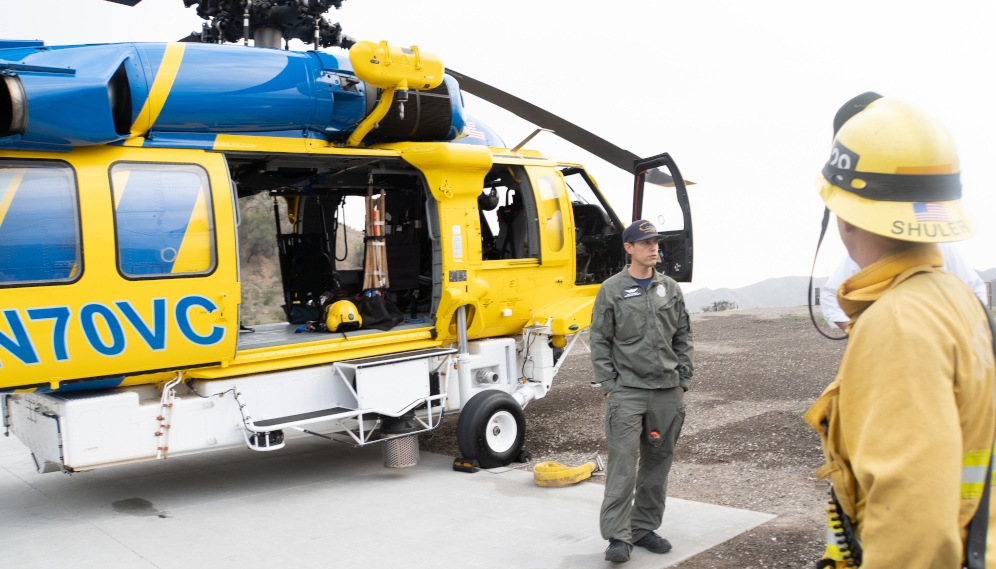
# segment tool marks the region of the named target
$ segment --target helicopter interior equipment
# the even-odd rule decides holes
[[[184,1],[209,21],[201,35],[183,42],[49,46],[33,41],[0,40],[0,291],[0,403],[4,425],[31,447],[40,471],[68,471],[243,445],[262,451],[279,449],[290,437],[320,432],[353,446],[387,443],[437,428],[443,412],[460,410],[460,452],[486,467],[507,464],[520,453],[524,434],[523,407],[546,394],[566,355],[589,323],[598,285],[626,265],[620,236],[625,225],[581,164],[555,161],[521,144],[511,147],[464,109],[461,87],[635,174],[632,218],[641,218],[647,182],[674,187],[684,228],[665,232],[658,269],[684,283],[692,277],[692,226],[685,180],[668,154],[643,159],[520,99],[443,66],[440,58],[419,48],[350,40],[349,54],[223,45],[259,32],[268,26],[284,40],[310,27],[319,31],[317,45],[347,46],[341,29],[322,37],[321,14],[340,2],[310,0]],[[272,199],[286,322],[255,326],[255,332],[243,333],[238,200],[261,193]],[[386,287],[366,289],[363,270],[345,268],[335,246],[345,237],[344,201],[380,198],[375,244],[386,249]],[[390,300],[408,319],[382,328],[369,327],[370,318],[327,334],[298,333],[301,325],[323,320],[322,305],[374,297]],[[506,434],[492,436],[483,430],[499,415],[508,419]],[[145,428],[172,422],[187,429]],[[115,442],[93,448],[93,437]]]

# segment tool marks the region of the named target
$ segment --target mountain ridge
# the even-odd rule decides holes
[[[735,288],[699,289],[685,294],[685,304],[689,312],[702,312],[704,308],[712,306],[716,302],[724,301],[733,302],[741,309],[786,307],[807,305],[807,292],[809,277],[799,276],[770,278],[744,287]],[[996,268],[991,268],[984,271],[977,271],[984,281],[996,280]],[[826,282],[827,278],[814,278],[814,287],[820,287]]]

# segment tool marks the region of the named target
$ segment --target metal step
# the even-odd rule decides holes
[[[337,365],[347,366],[355,368],[366,368],[419,359],[423,359],[457,353],[455,348],[429,348],[424,349],[370,357],[348,360],[337,362]]]
[[[252,425],[258,429],[273,429],[292,424],[302,424],[320,419],[332,418],[338,415],[345,415],[356,414],[358,410],[339,407],[336,407],[328,409],[259,421],[252,421]]]
[[[274,443],[270,438],[272,433],[290,428],[357,446],[390,440],[393,436],[371,442],[372,431],[363,424],[365,420],[377,419],[380,415],[399,416],[420,405],[427,407],[427,422],[415,417],[423,428],[413,433],[426,432],[436,429],[442,417],[445,393],[431,394],[429,359],[455,353],[454,348],[432,348],[337,362],[332,365],[335,374],[343,383],[356,403],[350,407],[340,407],[342,399],[334,400],[335,407],[280,417],[253,420],[240,392],[236,391],[235,398],[243,412],[246,444],[252,449],[262,451],[275,450],[284,446],[283,438]],[[308,424],[337,420],[350,440],[313,433],[303,428]],[[433,416],[434,404],[440,405],[438,420]],[[356,425],[344,425],[342,421],[355,421]]]

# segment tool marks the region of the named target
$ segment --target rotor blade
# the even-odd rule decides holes
[[[105,0],[114,3],[116,3],[133,7],[138,4],[141,0]]]
[[[653,184],[670,187],[674,186],[673,178],[668,174],[658,168],[654,168],[647,171],[646,182]],[[692,185],[695,183],[690,181],[685,181],[685,185]]]
[[[452,69],[447,67],[446,72],[456,78],[463,90],[500,107],[540,127],[552,130],[555,134],[627,172],[634,173],[634,162],[641,158],[630,151],[623,149],[600,137],[541,108],[526,101]],[[673,186],[673,180],[670,175],[658,169],[648,171],[647,182],[659,185]]]

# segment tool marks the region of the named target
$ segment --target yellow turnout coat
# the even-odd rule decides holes
[[[836,378],[804,416],[808,424],[821,434],[826,464],[817,471],[818,478],[829,477],[842,509],[852,521],[863,550],[863,569],[961,568],[968,525],[979,502],[996,429],[996,375],[990,331],[984,310],[970,289],[956,277],[941,269],[943,258],[935,245],[917,245],[897,252],[851,276],[837,291],[840,305],[850,318],[848,344]],[[986,568],[996,569],[996,507],[991,507]],[[827,559],[843,558],[835,532],[828,530]]]

